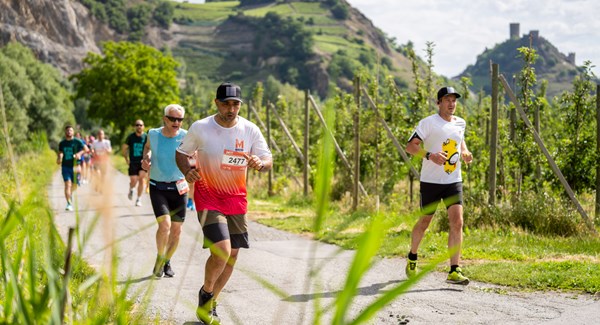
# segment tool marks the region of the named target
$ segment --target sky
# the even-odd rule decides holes
[[[434,42],[433,71],[450,78],[459,74],[470,64],[475,64],[477,56],[487,48],[491,48],[509,38],[509,23],[520,23],[520,36],[532,30],[538,30],[541,36],[552,43],[563,54],[575,52],[576,64],[580,66],[588,59],[595,67],[591,70],[600,78],[600,4],[595,0],[345,0],[358,9],[390,38],[394,37],[399,45],[412,41],[418,55],[425,59],[426,42]],[[187,0],[201,4],[204,0]]]
[[[541,36],[552,43],[563,54],[575,52],[576,65],[583,65],[584,60],[590,60],[595,67],[591,70],[600,78],[600,4],[595,0],[445,0],[345,0],[358,9],[389,37],[396,37],[396,44],[405,44],[409,41],[413,42],[415,50],[422,59],[426,57],[426,42],[434,42],[433,71],[450,78],[460,74],[470,64],[475,64],[477,55],[509,38],[509,23],[520,23],[520,36],[532,30],[538,30]]]

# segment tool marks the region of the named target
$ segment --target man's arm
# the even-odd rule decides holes
[[[420,146],[422,145],[420,145],[422,141],[418,138],[417,137],[413,137],[408,143],[406,147],[406,152],[414,156],[420,157],[421,158],[425,158],[427,151]]]
[[[88,151],[89,150],[87,146],[87,145],[84,144],[82,150],[81,150],[75,154],[77,159],[79,159],[83,154],[83,153]]]
[[[466,143],[466,142],[463,138],[463,140],[461,143],[461,155],[464,162],[468,164],[472,162],[473,158],[473,157],[472,153],[468,150]]]
[[[447,154],[443,151],[435,152],[428,152],[424,149],[420,145],[422,141],[418,137],[413,137],[407,145],[406,150],[409,153],[415,156],[430,160],[436,164],[440,166],[444,164],[447,159]]]
[[[129,145],[126,143],[125,142],[122,146],[122,155],[125,159],[127,164],[129,165],[130,164],[129,157]]]
[[[177,166],[184,176],[188,182],[192,183],[193,181],[188,180],[188,173],[190,173],[194,168],[195,170],[195,166],[191,166],[189,162],[189,156],[179,151],[176,151],[175,158]]]
[[[149,171],[151,166],[151,153],[152,155],[150,144],[150,139],[148,138],[144,146],[142,160],[142,167],[145,171]]]

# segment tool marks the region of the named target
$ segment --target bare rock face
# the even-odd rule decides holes
[[[100,53],[99,42],[108,40],[115,39],[114,33],[91,15],[87,8],[77,1],[69,0],[0,0],[0,46],[16,41],[32,49],[35,54],[41,61],[51,64],[59,69],[63,74],[68,75],[80,71],[83,66],[82,59],[90,52]]]

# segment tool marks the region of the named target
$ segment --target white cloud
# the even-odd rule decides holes
[[[390,37],[395,37],[400,45],[412,40],[419,55],[423,55],[427,40],[435,43],[434,70],[443,75],[451,77],[460,73],[470,64],[474,64],[477,55],[481,54],[484,50],[504,41],[509,38],[509,23],[519,22],[521,35],[533,30],[539,30],[541,36],[547,39],[563,53],[576,52],[576,64],[582,65],[584,60],[590,60],[596,67],[593,72],[600,77],[600,9],[594,0],[484,0],[479,1],[465,0],[346,0],[362,12]]]

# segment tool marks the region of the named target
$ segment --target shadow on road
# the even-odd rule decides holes
[[[330,292],[307,294],[292,295],[282,300],[289,302],[306,302],[312,300],[316,298],[330,298],[335,297],[342,291],[334,291]],[[400,280],[395,280],[382,283],[376,283],[371,285],[367,287],[359,288],[358,293],[359,295],[368,296],[376,295],[380,293],[381,289],[389,285],[401,282]]]
[[[425,289],[411,290],[404,292],[407,293],[417,293],[430,292],[443,291],[462,292],[464,291],[464,289],[450,288],[436,288],[432,289]]]
[[[123,281],[116,282],[119,284],[124,284],[137,283],[153,279],[154,278],[156,278],[152,275],[150,275],[148,276],[136,279],[130,279]]]

